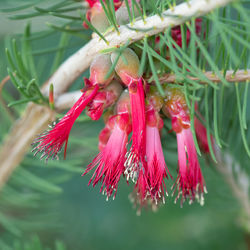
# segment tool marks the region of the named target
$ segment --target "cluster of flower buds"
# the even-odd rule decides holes
[[[98,120],[103,113],[105,125],[99,136],[99,153],[88,166],[83,175],[95,170],[89,182],[94,186],[101,182],[101,191],[109,197],[115,197],[121,176],[125,176],[128,183],[130,178],[135,185],[133,196],[134,202],[140,206],[148,204],[155,206],[160,203],[165,203],[165,196],[167,192],[165,182],[168,177],[172,178],[166,165],[161,143],[161,131],[163,127],[163,117],[169,117],[172,122],[172,127],[177,137],[179,169],[177,179],[173,187],[173,193],[177,192],[176,200],[181,196],[181,203],[187,199],[191,202],[197,198],[202,204],[205,186],[198,160],[194,142],[190,127],[190,117],[184,95],[181,90],[168,85],[164,87],[166,98],[160,96],[155,86],[150,86],[139,74],[139,58],[131,48],[125,48],[120,54],[116,52],[98,55],[93,61],[90,67],[90,78],[85,80],[85,85],[82,96],[60,121],[49,130],[40,135],[35,141],[34,151],[42,153],[41,158],[55,158],[65,144],[64,156],[66,156],[67,143],[71,129],[75,121],[85,108],[89,117],[93,120]],[[203,124],[196,121],[198,130],[197,135],[202,134],[204,130]],[[129,136],[132,131],[131,145],[129,149]],[[115,72],[110,72],[112,67]],[[202,144],[207,144],[203,140]]]

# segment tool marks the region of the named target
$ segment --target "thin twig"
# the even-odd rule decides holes
[[[48,128],[48,123],[54,121],[54,114],[48,107],[36,105],[37,104],[30,103],[27,107],[25,112],[21,119],[17,120],[11,130],[2,147],[1,146],[0,159],[1,164],[0,167],[0,189],[11,175],[16,166],[20,163],[27,151],[35,135]]]
[[[119,28],[119,33],[115,32],[111,32],[104,37],[108,41],[107,43],[98,37],[93,38],[92,40],[65,61],[47,82],[43,89],[43,94],[48,95],[50,83],[53,83],[54,87],[54,93],[55,97],[66,91],[69,87],[89,66],[95,56],[101,51],[123,45],[129,42],[129,44],[142,39],[145,37],[157,34],[171,27],[177,26],[194,17],[202,16],[219,7],[221,7],[233,1],[234,0],[191,0],[178,5],[174,9],[163,12],[161,17],[158,15],[151,16],[146,18],[145,21],[141,20],[136,21],[133,25],[124,25]]]
[[[71,108],[81,95],[83,93],[80,91],[76,91],[72,92],[66,93],[58,97],[55,103],[55,107],[57,112]],[[250,81],[250,70],[239,70],[234,74],[233,75],[234,72],[230,70],[231,71],[227,71],[225,77],[228,82],[239,82]],[[173,83],[177,82],[181,83],[181,79],[177,79],[175,75],[171,74],[167,74],[159,78],[161,84],[162,83]],[[211,72],[204,72],[204,75],[210,80],[214,82],[221,82],[221,80],[215,75]],[[193,77],[189,77],[189,78],[202,84],[205,83],[202,81],[198,78]],[[151,82],[152,85],[155,82]]]
[[[7,76],[1,81],[0,86],[0,102],[8,115],[11,121],[14,122],[15,118],[8,107],[7,106],[2,96],[2,90],[6,83],[10,80],[10,76]]]
[[[226,71],[225,78],[228,82],[239,82],[250,81],[250,71],[249,69],[247,70],[238,70],[235,74],[233,70]],[[162,83],[166,82],[167,83],[174,83],[177,81],[181,81],[181,79],[180,78],[176,78],[176,75],[171,74],[167,74],[162,77],[159,78],[160,82]],[[219,83],[220,82],[221,82],[220,78],[210,71],[211,72],[204,72],[204,76],[211,81]],[[197,81],[202,84],[203,84],[207,83],[201,80],[197,77],[193,77],[189,76],[187,77],[192,80]]]

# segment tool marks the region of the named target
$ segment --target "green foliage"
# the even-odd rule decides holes
[[[55,245],[53,248],[45,247],[43,245],[38,237],[39,236],[33,236],[30,241],[23,243],[19,242],[21,241],[16,240],[13,244],[12,248],[8,248],[10,249],[21,250],[66,250],[66,248],[62,242],[61,241],[57,241],[56,240]]]

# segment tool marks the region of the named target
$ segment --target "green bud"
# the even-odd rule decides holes
[[[118,60],[118,61],[115,68],[116,72],[119,76],[123,82],[124,84],[129,85],[130,82],[135,80],[139,78],[139,70],[140,62],[138,57],[135,52],[131,49],[130,48],[126,48],[122,53]],[[111,59],[112,63],[114,63],[119,55],[118,52],[113,52],[111,55]]]
[[[113,78],[115,73],[114,71],[110,73],[108,78],[107,79],[107,75],[112,65],[111,59],[109,54],[101,54],[97,56],[96,56],[92,62],[90,66],[90,77],[89,79],[92,84],[98,84],[102,86],[100,87],[104,87],[106,86],[111,82]]]

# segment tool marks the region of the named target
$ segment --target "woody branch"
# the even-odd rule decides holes
[[[74,105],[74,104],[78,99],[81,96],[82,92],[80,91],[76,91],[72,92],[66,93],[58,97],[55,103],[55,107],[57,111],[60,111],[68,109]],[[236,72],[235,72],[231,70],[227,71],[225,75],[225,79],[229,82],[241,82],[250,81],[250,70],[239,70]],[[158,79],[162,83],[174,83],[182,80],[176,78],[176,75],[172,74],[166,74]],[[210,72],[204,72],[204,76],[211,81],[217,83],[221,82],[220,78],[214,74],[215,73],[208,71]],[[199,78],[190,76],[189,78],[202,84],[205,84],[205,82],[201,81]]]

